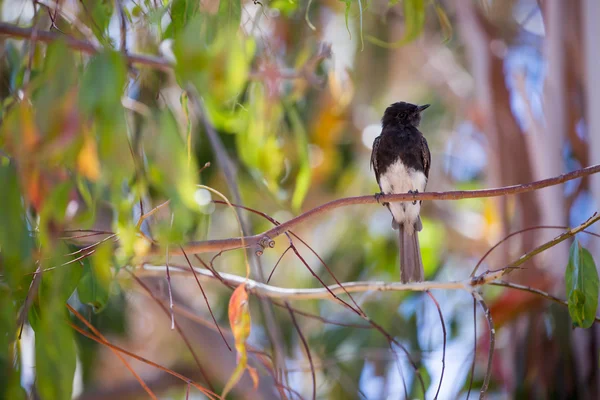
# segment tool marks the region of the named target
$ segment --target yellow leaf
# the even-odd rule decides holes
[[[92,181],[96,181],[99,177],[100,173],[100,164],[98,158],[97,148],[95,140],[87,133],[84,137],[84,144],[77,157],[77,169],[81,174]]]

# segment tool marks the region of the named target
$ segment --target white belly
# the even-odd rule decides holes
[[[409,191],[415,191],[424,192],[426,187],[427,179],[424,173],[411,168],[407,168],[398,160],[388,168],[380,178],[380,186],[383,193],[388,194],[393,194],[406,193]],[[399,224],[404,224],[405,228],[410,230],[419,217],[420,209],[420,201],[413,205],[411,200],[410,202],[401,202],[389,203],[389,207],[395,221]]]

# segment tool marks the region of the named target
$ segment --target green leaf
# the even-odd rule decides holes
[[[388,48],[396,48],[408,43],[409,43],[418,37],[423,31],[425,20],[425,0],[403,0],[404,22],[404,33],[402,38],[396,42],[388,43],[372,36],[367,36],[367,40],[368,40],[377,45]]]
[[[106,35],[110,20],[114,10],[113,5],[113,1],[107,0],[82,0],[85,13],[84,13],[88,18],[87,24],[92,30],[99,41],[105,44],[107,35]]]
[[[121,102],[126,79],[126,67],[122,54],[111,51],[96,54],[89,62],[84,73],[79,94],[80,105],[83,112],[87,114],[93,122],[90,128],[96,135],[98,147],[98,153],[103,177],[116,186],[120,185],[122,181],[133,173],[134,167],[130,151],[124,112]],[[116,190],[121,190],[120,186]]]
[[[292,129],[294,133],[299,159],[299,170],[296,179],[296,184],[292,198],[292,206],[296,212],[299,210],[305,197],[309,190],[311,179],[311,171],[309,162],[308,147],[308,140],[307,135],[297,111],[292,105],[288,109],[288,114],[290,118]]]
[[[191,0],[174,0],[171,9],[171,24],[172,34],[175,35],[179,34],[196,13],[198,8],[197,6],[199,2]]]
[[[34,271],[34,264],[31,258],[34,246],[33,240],[29,233],[18,180],[14,166],[5,162],[0,158],[0,186],[2,190],[0,197],[0,264],[2,268],[3,279],[13,291],[19,292],[23,297],[28,289],[31,278],[28,274]]]
[[[4,286],[0,286],[0,398],[5,399],[26,399],[26,393],[20,385],[19,347],[16,346],[17,330],[16,322],[17,318],[17,311],[15,308],[15,302],[8,287]]]
[[[444,9],[440,5],[436,3],[435,6],[436,13],[443,33],[443,41],[448,42],[452,38],[453,34],[453,29],[449,19]]]
[[[36,378],[36,386],[41,398],[45,400],[70,399],[72,394],[72,389],[76,363],[76,349],[72,329],[67,325],[66,308],[63,302],[60,309],[51,308],[47,306],[43,307],[43,313],[40,324],[35,336]]]
[[[349,35],[351,40],[351,32],[349,26],[349,14],[351,10],[352,0],[339,0],[342,1],[344,4],[345,2],[345,14],[344,12],[345,20],[345,24]]]
[[[283,115],[283,108],[281,103],[272,101],[268,97],[264,85],[260,83],[251,83],[247,92],[248,100],[246,107],[248,111],[248,117],[246,129],[238,133],[236,137],[236,144],[239,155],[244,163],[259,180],[264,180],[271,192],[276,194],[279,189],[279,180],[284,169],[285,156],[283,152],[281,141],[278,136]]]
[[[39,86],[39,90],[35,93],[34,100],[34,106],[36,119],[38,127],[42,127],[44,131],[48,131],[60,113],[60,108],[63,100],[73,88],[77,80],[78,74],[74,55],[72,50],[67,47],[66,43],[61,40],[49,45],[44,62],[43,73],[39,75],[35,81],[35,87]],[[56,79],[59,75],[62,79]]]
[[[111,241],[107,241],[96,247],[95,252],[89,259],[87,258],[83,260],[84,266],[83,275],[80,281],[77,289],[80,301],[91,306],[96,313],[102,311],[108,302],[110,285],[112,280],[111,267],[111,257],[113,249]]]
[[[123,94],[126,76],[126,66],[122,54],[112,51],[105,51],[92,57],[87,66],[83,76],[80,94],[80,104],[83,110],[101,117],[109,118],[114,117],[115,110],[120,109],[121,97]]]
[[[596,314],[599,292],[599,278],[594,261],[589,251],[581,246],[578,240],[575,240],[571,246],[569,260],[565,273],[566,292],[568,304],[569,313],[575,327],[589,328],[593,324]]]
[[[236,30],[239,26],[241,21],[241,0],[220,0],[219,7],[217,15],[218,25],[220,27],[234,27]]]

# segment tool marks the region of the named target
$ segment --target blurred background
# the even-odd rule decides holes
[[[203,291],[191,273],[171,273],[169,285],[164,270],[139,267],[152,239],[164,247],[199,240],[238,237],[241,229],[231,209],[201,184],[221,192],[231,200],[283,222],[331,200],[379,192],[368,160],[385,108],[396,100],[429,105],[421,125],[433,155],[427,191],[467,190],[521,184],[555,176],[600,162],[600,97],[600,4],[595,0],[370,0],[274,1],[192,0],[3,0],[1,10],[0,63],[2,194],[0,258],[2,305],[1,393],[7,398],[137,399],[150,396],[111,349],[76,332],[69,324],[92,333],[73,312],[63,307],[67,303],[111,342],[220,393],[236,364],[228,318],[231,289],[217,280],[201,279]],[[443,330],[437,306],[426,293],[366,292],[352,297],[380,330],[333,300],[290,301],[291,307],[250,296],[249,364],[257,369],[261,381],[255,391],[246,373],[228,399],[313,398],[325,399],[478,398],[487,367],[490,338],[487,320],[468,292],[432,290],[446,325]],[[423,203],[420,240],[427,281],[465,280],[490,248],[511,233],[532,227],[501,244],[482,261],[478,271],[499,269],[569,227],[581,224],[597,210],[598,177],[587,177],[531,193],[514,196]],[[530,293],[487,285],[482,291],[497,329],[488,398],[595,399],[599,398],[599,328],[573,329],[567,308]],[[307,265],[327,284],[354,281],[399,281],[398,249],[388,210],[378,205],[354,205],[322,214],[293,229],[307,244],[280,235],[260,258],[248,250],[252,278],[281,288],[321,287]],[[570,242],[535,256],[507,279],[565,298],[564,277]],[[148,363],[124,357],[159,399],[206,398],[197,390]],[[246,276],[243,251],[188,255],[193,266]],[[262,215],[240,210],[243,231],[250,236],[273,226]],[[148,264],[187,266],[186,256],[156,256]],[[597,257],[600,250],[597,238],[585,234],[577,239]],[[172,201],[144,221],[139,235],[138,217],[167,200]],[[131,64],[124,54],[149,56]],[[118,248],[112,246],[111,231],[119,234]],[[177,328],[172,330],[171,303]]]

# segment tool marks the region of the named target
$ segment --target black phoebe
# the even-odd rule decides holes
[[[429,104],[420,106],[398,101],[387,108],[382,119],[382,133],[374,140],[371,161],[381,193],[376,194],[377,199],[383,194],[414,193],[425,190],[429,173],[431,157],[427,141],[421,132],[417,129],[421,119],[420,113],[427,108]],[[385,203],[393,216],[392,227],[399,230],[400,259],[401,279],[402,283],[424,280],[424,273],[418,239],[418,231],[422,231],[422,223],[419,215],[420,211],[421,201]]]

